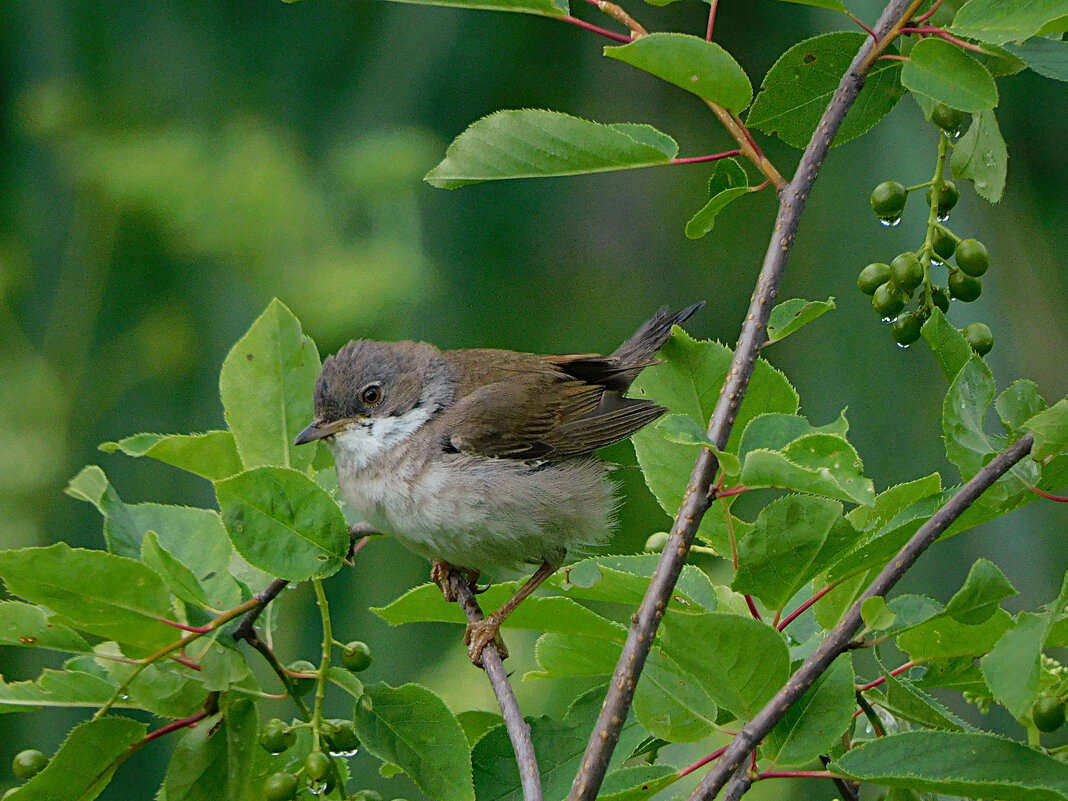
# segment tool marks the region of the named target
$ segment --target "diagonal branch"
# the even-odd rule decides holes
[[[530,735],[530,727],[524,720],[497,649],[491,644],[481,654],[483,667],[492,686],[503,714],[505,725],[514,750],[520,773],[524,801],[542,801],[542,790],[539,770]],[[469,585],[456,571],[450,571],[449,577],[450,587],[470,623],[484,620],[483,613]]]
[[[780,204],[773,233],[728,373],[708,428],[710,440],[720,449],[724,448],[755,366],[760,346],[766,337],[766,327],[807,199],[832,140],[863,85],[876,46],[871,37],[865,41],[835,93],[803,155],[793,180],[780,190]],[[719,465],[710,449],[702,449],[661,557],[642,602],[634,617],[600,714],[567,801],[591,801],[597,795],[629,709],[637,683],[665,609],[677,581],[702,518],[712,501],[709,491]],[[890,0],[875,27],[882,48],[889,44],[888,32],[898,29],[913,11],[919,0]]]
[[[793,675],[787,683],[738,734],[690,797],[690,801],[707,801],[713,799],[738,767],[802,695],[826,670],[835,659],[849,648],[851,639],[862,624],[860,607],[867,598],[885,595],[933,542],[990,486],[1030,452],[1034,436],[1027,434],[1008,447],[970,480],[926,522],[886,566],[814,652]]]

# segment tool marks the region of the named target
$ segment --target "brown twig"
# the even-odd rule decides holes
[[[254,624],[265,607],[289,584],[287,579],[276,578],[262,591],[254,596],[258,604],[244,616],[232,635],[235,640],[249,640],[249,636],[255,636]]]
[[[983,468],[930,518],[888,563],[815,651],[791,677],[787,683],[739,733],[690,797],[690,801],[708,801],[714,798],[737,767],[778,722],[790,708],[847,647],[853,635],[863,625],[860,610],[863,602],[871,597],[884,597],[927,548],[990,486],[1030,452],[1033,444],[1033,435],[1027,434],[1008,447]]]
[[[766,336],[766,327],[809,193],[836,132],[864,84],[870,55],[877,51],[872,39],[866,40],[835,93],[803,155],[793,180],[779,191],[780,204],[773,233],[728,373],[708,427],[709,438],[718,449],[724,449],[755,366],[759,349]],[[712,450],[703,448],[699,454],[668,540],[642,602],[635,615],[600,714],[570,792],[567,801],[593,801],[602,782],[632,700],[636,684],[702,518],[711,502],[709,492],[719,464]],[[891,0],[873,30],[882,35],[905,23],[920,0]],[[743,150],[751,145],[743,133],[739,144]],[[729,112],[721,110],[732,123]],[[728,775],[738,766],[734,762]]]
[[[525,722],[497,650],[491,643],[481,654],[482,665],[492,686],[502,712],[506,728],[514,750],[520,773],[524,801],[542,801],[542,789],[539,769],[531,738],[529,725]],[[484,615],[468,583],[455,571],[450,571],[449,577],[450,587],[469,622],[476,622],[484,619]]]

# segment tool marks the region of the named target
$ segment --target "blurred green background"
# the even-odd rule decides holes
[[[227,349],[275,295],[292,307],[325,356],[353,337],[424,339],[446,347],[493,346],[544,351],[610,351],[659,305],[709,301],[689,330],[733,343],[767,242],[775,207],[768,190],[730,207],[709,237],[693,242],[682,235],[686,219],[704,203],[709,164],[438,191],[421,181],[452,139],[474,120],[499,108],[552,108],[599,121],[649,122],[680,140],[684,157],[733,147],[706,108],[690,95],[600,55],[607,41],[568,25],[532,17],[369,2],[94,3],[45,1],[7,4],[0,28],[0,548],[64,541],[101,548],[100,520],[95,510],[62,494],[66,482],[86,462],[101,464],[125,500],[212,505],[210,485],[169,468],[96,452],[96,444],[141,431],[188,432],[222,426],[216,376]],[[873,133],[833,151],[809,204],[781,297],[837,298],[837,311],[765,353],[800,389],[803,413],[822,424],[848,406],[852,436],[878,489],[940,469],[949,484],[959,479],[942,454],[939,419],[945,384],[927,348],[898,349],[854,285],[858,270],[920,242],[927,209],[913,201],[900,227],[883,229],[868,210],[868,194],[879,180],[922,183],[931,173],[937,135],[909,98]],[[993,263],[981,300],[950,315],[959,326],[978,318],[990,323],[998,343],[989,359],[1000,384],[1030,376],[1053,401],[1068,392],[1068,150],[1068,86],[1027,73],[1002,79],[999,118],[1011,156],[1005,200],[991,208],[966,188],[950,225],[987,243]],[[494,707],[483,678],[466,663],[458,628],[445,625],[391,629],[367,611],[426,579],[427,564],[391,542],[376,542],[328,584],[339,639],[365,638],[378,648],[370,679],[426,682],[457,709]],[[935,547],[907,580],[907,587],[946,600],[981,553],[997,561],[1021,592],[1008,608],[1034,607],[1054,596],[1068,562],[1065,509],[1036,503],[1000,522]],[[837,14],[775,2],[723,0],[715,34],[758,82],[780,52],[802,38],[845,26]],[[28,744],[52,751],[77,716],[50,712],[0,717],[0,766]],[[630,553],[668,523],[633,469],[620,473],[627,498],[613,550]],[[313,657],[320,632],[311,595],[300,587],[280,602],[282,658]],[[148,798],[162,778],[166,745],[143,750],[120,773],[105,798]],[[708,6],[688,0],[666,8],[625,4],[649,29],[703,32]],[[538,682],[517,683],[527,713],[558,712],[568,697]],[[419,797],[407,780],[378,778],[371,759],[355,760],[361,781],[389,796]],[[42,665],[11,649],[0,649],[0,668],[8,680],[34,677]],[[510,634],[516,678],[532,666],[532,638]],[[759,140],[787,176],[799,154],[774,140]],[[849,7],[871,22],[882,4],[857,0]],[[620,463],[634,461],[628,444],[605,454]],[[786,785],[767,782],[760,795],[780,796]],[[577,15],[611,27],[585,4]],[[683,751],[669,758],[680,765],[701,754]],[[0,769],[0,790],[13,781]]]

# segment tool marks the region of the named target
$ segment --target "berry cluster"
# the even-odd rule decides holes
[[[919,250],[901,253],[888,264],[880,262],[870,264],[859,273],[857,284],[861,292],[871,296],[874,309],[885,320],[892,320],[891,337],[901,346],[906,347],[919,339],[922,325],[936,307],[946,314],[953,299],[968,303],[977,299],[983,290],[980,278],[989,268],[989,257],[986,247],[974,238],[961,239],[944,224],[961,196],[955,184],[943,176],[946,159],[953,140],[958,137],[965,114],[942,104],[936,104],[931,119],[941,130],[937,167],[934,179],[918,186],[906,187],[897,181],[885,181],[876,186],[871,196],[871,207],[884,225],[895,226],[900,221],[910,192],[927,187],[926,198],[930,211],[926,237]],[[993,336],[988,326],[980,322],[973,322],[962,330],[973,350],[981,356],[989,352],[993,345]],[[933,284],[930,268],[943,265],[948,271],[947,285],[943,287]],[[907,310],[915,299],[915,308]]]

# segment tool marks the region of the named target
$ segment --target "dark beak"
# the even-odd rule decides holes
[[[300,445],[332,436],[345,427],[352,420],[344,419],[333,421],[328,421],[321,419],[316,419],[306,428],[299,433],[294,441],[294,445]]]

